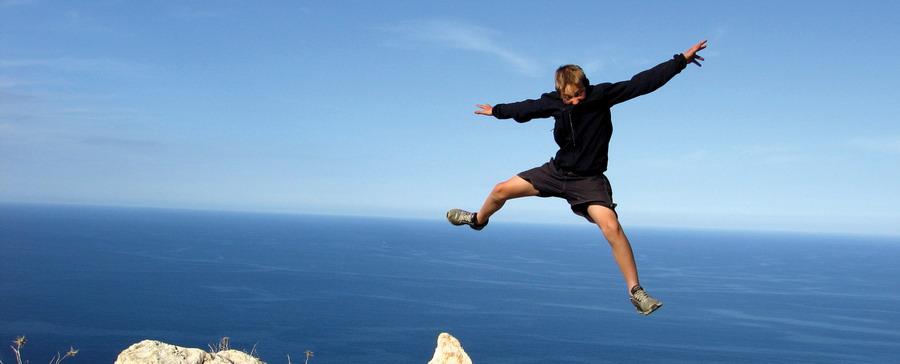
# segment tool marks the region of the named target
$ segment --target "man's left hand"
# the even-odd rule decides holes
[[[705,59],[696,53],[701,50],[705,49],[707,45],[707,40],[704,40],[694,45],[683,53],[682,54],[687,62],[696,64],[697,66],[702,67],[699,61],[704,61]]]

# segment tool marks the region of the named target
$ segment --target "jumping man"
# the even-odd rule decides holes
[[[454,208],[447,212],[447,218],[453,225],[467,225],[476,230],[481,230],[488,224],[489,218],[501,208],[507,200],[526,196],[557,197],[566,199],[574,213],[599,226],[611,247],[614,258],[623,275],[631,301],[639,313],[648,315],[662,306],[662,302],[652,297],[641,287],[631,246],[618,220],[610,184],[604,173],[607,169],[609,143],[612,135],[610,108],[617,104],[651,92],[659,88],[684,69],[689,62],[699,65],[705,59],[696,53],[706,48],[705,39],[669,60],[636,75],[627,81],[591,85],[581,68],[576,65],[560,66],[556,72],[556,91],[542,94],[540,98],[495,105],[479,104],[475,113],[524,123],[533,119],[551,117],[555,119],[554,138],[559,147],[555,157],[541,166],[523,172],[495,186],[476,213]]]

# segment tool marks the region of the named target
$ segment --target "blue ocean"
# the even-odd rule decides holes
[[[599,230],[591,225],[540,225],[506,222],[498,218],[483,232],[452,226],[441,220],[415,220],[168,210],[0,204],[0,341],[0,361],[16,362],[7,344],[20,335],[28,336],[23,357],[40,364],[73,345],[81,351],[65,363],[112,363],[120,351],[146,338],[181,346],[203,348],[229,336],[232,348],[252,349],[268,363],[303,362],[306,349],[315,352],[309,363],[426,363],[432,357],[439,332],[448,332],[458,338],[475,363],[900,363],[900,238],[859,236],[628,228],[644,286],[666,305],[648,318],[638,315],[628,302],[622,280]]]

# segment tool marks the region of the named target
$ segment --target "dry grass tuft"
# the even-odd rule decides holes
[[[21,354],[22,354],[22,349],[28,341],[24,335],[18,337],[12,341],[11,349],[14,353],[16,360],[16,364],[27,364],[30,362],[26,360],[23,362]],[[55,356],[50,360],[49,364],[59,364],[65,360],[71,357],[75,357],[79,351],[79,350],[73,347],[69,347],[71,348],[64,354],[57,352]],[[0,364],[4,364],[1,359]]]

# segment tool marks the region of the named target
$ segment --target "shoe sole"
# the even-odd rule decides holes
[[[663,305],[661,302],[660,304],[652,306],[649,311],[642,311],[638,310],[637,312],[642,315],[645,316],[647,316],[651,314],[663,306]]]

